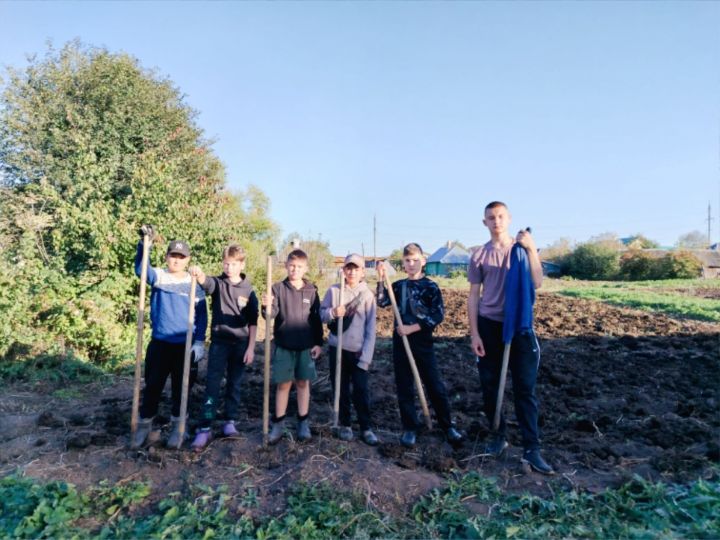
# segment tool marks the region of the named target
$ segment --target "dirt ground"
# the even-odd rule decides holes
[[[262,447],[262,345],[246,376],[238,439],[217,439],[202,453],[164,449],[161,444],[136,452],[127,449],[133,381],[125,379],[82,387],[16,386],[5,388],[0,399],[0,476],[18,469],[40,479],[64,479],[82,487],[100,482],[151,481],[155,498],[192,484],[227,484],[238,499],[258,501],[252,512],[260,516],[283,510],[286,492],[294,483],[327,481],[343,490],[355,490],[365,494],[369,505],[388,512],[403,512],[421,495],[443,484],[445,472],[477,470],[498,480],[507,490],[547,493],[561,485],[597,491],[620,483],[636,473],[651,480],[684,481],[708,474],[712,464],[720,462],[720,333],[717,325],[676,319],[547,293],[538,295],[536,325],[543,352],[538,384],[544,454],[558,471],[553,478],[523,471],[519,464],[520,438],[514,418],[511,381],[506,398],[511,448],[502,460],[494,461],[481,453],[489,426],[481,411],[482,398],[474,359],[470,353],[465,312],[466,293],[447,290],[444,294],[448,316],[437,332],[436,350],[458,427],[468,435],[466,444],[456,450],[444,442],[439,431],[421,432],[416,449],[408,452],[397,443],[400,429],[391,362],[391,311],[380,310],[376,355],[371,371],[371,409],[381,445],[374,449],[358,441],[344,443],[331,436],[331,398],[327,354],[318,362],[319,378],[313,386],[311,412],[313,441],[299,444],[290,436],[268,450]],[[157,422],[165,437],[170,416],[166,398]],[[194,389],[190,412],[196,417],[204,385],[198,384]],[[293,395],[289,416],[294,414]]]

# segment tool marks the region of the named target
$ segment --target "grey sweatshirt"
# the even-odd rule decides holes
[[[353,288],[346,286],[343,293],[343,304],[354,314],[350,325],[343,333],[343,339],[342,350],[360,353],[358,364],[361,368],[367,370],[372,361],[376,338],[376,307],[374,294],[370,290],[365,282],[361,282]],[[321,320],[325,323],[330,323],[334,318],[331,310],[339,304],[339,285],[335,284],[328,289],[320,307]],[[333,348],[337,346],[337,336],[330,333],[328,342]]]

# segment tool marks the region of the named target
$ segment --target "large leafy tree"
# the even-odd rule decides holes
[[[196,262],[217,266],[221,247],[230,240],[244,244],[250,253],[250,270],[263,268],[258,255],[273,246],[277,228],[267,217],[269,201],[260,190],[252,186],[237,194],[226,189],[224,168],[196,121],[197,115],[171,81],[141,66],[135,58],[72,42],[58,51],[50,49],[43,58],[31,58],[24,69],[9,69],[3,87],[0,102],[0,241],[3,261],[11,263],[15,272],[3,278],[13,283],[13,292],[0,293],[0,305],[13,307],[21,318],[16,328],[6,328],[15,335],[0,343],[0,354],[6,354],[21,336],[41,326],[75,351],[96,358],[113,354],[126,343],[132,316],[136,280],[131,273],[139,224],[152,222],[165,239],[184,238],[193,246]],[[162,249],[158,249],[153,263],[160,263]]]

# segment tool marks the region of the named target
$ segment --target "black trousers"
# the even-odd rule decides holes
[[[535,389],[540,357],[540,347],[533,331],[515,336],[512,341],[508,368],[512,376],[512,381],[515,409],[521,433],[524,450],[531,450],[540,448],[540,437],[538,425],[539,403],[535,393]],[[482,387],[485,413],[490,423],[494,420],[504,346],[502,334],[503,324],[483,317],[478,317],[478,328],[486,353],[484,357],[478,357],[477,364]],[[500,435],[505,436],[506,426],[504,415],[501,415],[499,430]]]
[[[168,376],[171,376],[172,416],[179,416],[180,412],[185,345],[184,343],[171,343],[154,339],[149,343],[146,353],[144,374],[145,378],[145,384],[140,411],[141,418],[151,418],[158,413],[159,401]],[[198,368],[196,363],[192,362],[189,377],[188,396],[197,377]]]
[[[410,347],[414,357],[421,381],[425,387],[430,401],[436,414],[439,426],[445,430],[452,426],[450,407],[447,391],[438,371],[433,346],[432,339],[420,333],[416,333],[408,336]],[[405,430],[415,430],[421,425],[418,420],[415,404],[415,386],[414,379],[401,337],[394,331],[393,338],[393,356],[395,379],[402,425]]]
[[[358,419],[359,428],[362,432],[370,428],[369,392],[368,383],[368,372],[358,366],[358,359],[355,352],[342,350],[339,411],[339,425],[344,426],[351,426],[351,397]],[[334,396],[336,373],[336,360],[337,348],[330,346],[329,351],[330,378]]]
[[[217,342],[212,341],[209,350],[205,397],[200,428],[209,428],[216,415],[222,380],[226,380],[224,401],[225,411],[225,420],[237,420],[241,396],[241,385],[245,367],[243,359],[248,346],[248,341],[232,343]]]

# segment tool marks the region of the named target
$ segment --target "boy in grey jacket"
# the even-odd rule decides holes
[[[350,409],[351,396],[357,414],[362,440],[373,447],[379,443],[370,426],[369,394],[368,387],[368,370],[372,360],[376,337],[376,307],[374,295],[363,280],[365,264],[363,257],[357,254],[351,254],[344,259],[345,288],[343,292],[343,305],[339,303],[340,285],[334,285],[329,288],[321,304],[320,312],[322,321],[327,324],[330,331],[328,342],[330,346],[329,362],[331,382],[335,391],[338,318],[343,316],[343,341],[342,346],[339,415],[340,430],[338,435],[341,440],[349,441],[353,439]]]

